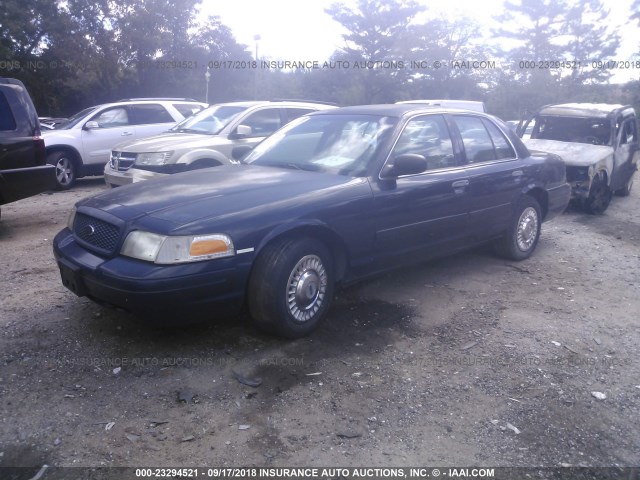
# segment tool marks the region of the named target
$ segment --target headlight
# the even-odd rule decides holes
[[[163,165],[166,163],[173,153],[173,151],[169,151],[167,152],[141,153],[137,155],[135,163],[138,165],[152,165],[154,166]]]
[[[67,228],[72,231],[73,231],[73,227],[75,219],[76,213],[76,208],[74,207],[70,213],[67,220]]]
[[[200,261],[209,259],[226,257],[235,255],[233,243],[230,237],[220,234],[193,236],[165,236],[143,231],[133,231],[127,237],[121,250],[121,254],[130,257],[161,264],[170,264]]]

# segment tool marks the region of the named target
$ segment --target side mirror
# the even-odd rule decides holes
[[[96,121],[89,121],[84,125],[83,129],[88,130],[95,129],[99,129],[100,127],[99,123]]]
[[[418,174],[426,171],[428,166],[426,158],[422,155],[416,154],[404,154],[395,158],[393,168],[390,173],[394,176],[398,177],[400,176]]]
[[[239,125],[236,128],[229,136],[230,139],[238,139],[250,137],[252,134],[252,129],[250,126],[244,125]]]
[[[252,147],[248,145],[241,145],[233,148],[231,154],[232,158],[239,161],[243,159],[247,154],[253,150],[253,147]]]

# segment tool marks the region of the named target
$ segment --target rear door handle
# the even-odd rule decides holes
[[[512,172],[512,176],[514,177],[518,177],[523,175],[523,171],[521,170],[516,170]]]
[[[459,180],[452,183],[452,187],[455,189],[460,189],[465,187],[469,185],[469,180]]]
[[[126,132],[122,132],[121,135],[122,136],[129,136],[133,135],[133,132],[129,132],[125,131]]]

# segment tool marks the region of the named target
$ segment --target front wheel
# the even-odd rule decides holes
[[[495,250],[498,255],[513,260],[523,260],[531,256],[536,247],[540,236],[541,226],[541,212],[539,204],[537,200],[530,196],[525,196],[519,202],[510,226],[508,230],[502,238],[495,243]]]
[[[334,287],[334,272],[331,254],[324,244],[317,240],[309,238],[290,238],[268,245],[257,259],[249,281],[248,298],[249,311],[254,321],[259,328],[290,338],[298,338],[308,334],[316,328],[328,310],[332,300]]]
[[[47,163],[56,166],[56,189],[61,190],[68,190],[74,185],[77,177],[77,167],[72,157],[67,152],[61,151],[53,151],[47,157]]]
[[[602,214],[608,207],[612,198],[612,193],[603,174],[601,173],[596,175],[592,182],[588,197],[584,200],[583,207],[586,212],[592,214]]]

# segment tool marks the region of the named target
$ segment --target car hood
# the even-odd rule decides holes
[[[139,139],[127,141],[119,144],[112,149],[116,151],[122,151],[136,153],[169,151],[179,149],[191,149],[205,147],[210,147],[226,141],[226,137],[216,135],[184,133],[163,133]]]
[[[314,172],[248,165],[232,165],[216,167],[178,174],[116,188],[79,202],[77,206],[95,208],[113,215],[126,222],[132,222],[134,228],[146,228],[159,233],[209,233],[212,221],[218,226],[234,224],[240,219],[246,222],[247,217],[263,218],[268,215],[278,221],[285,221],[321,205],[327,206],[362,197],[371,197],[372,193],[367,179]]]
[[[613,155],[614,151],[612,147],[579,143],[565,142],[553,140],[537,139],[530,139],[523,141],[528,149],[534,151],[540,151],[553,153],[559,155],[567,165],[576,166],[590,166],[596,164],[609,156]]]

